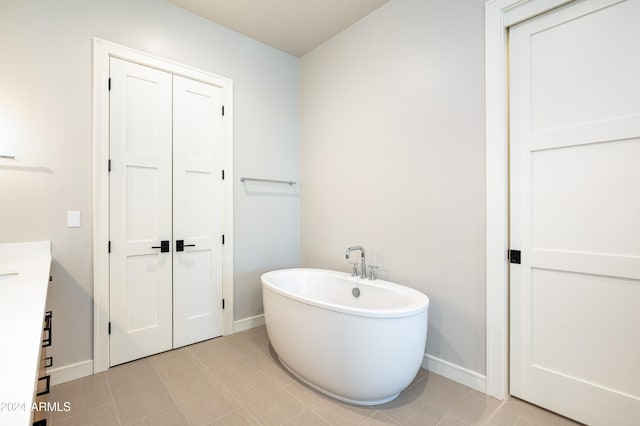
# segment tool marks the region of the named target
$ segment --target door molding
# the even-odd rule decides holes
[[[232,80],[136,50],[100,39],[93,38],[93,130],[92,134],[93,148],[93,174],[92,178],[93,210],[93,265],[94,333],[93,370],[94,374],[109,369],[109,338],[108,334],[109,312],[109,255],[107,250],[109,238],[109,176],[108,171],[109,147],[109,102],[108,83],[110,58],[115,57],[157,69],[222,88],[225,111],[223,123],[223,166],[226,173],[223,188],[223,231],[226,238],[222,256],[223,294],[225,305],[223,312],[223,335],[231,334],[233,330],[234,285],[233,280],[233,86]]]
[[[486,146],[486,173],[485,177],[486,193],[486,311],[487,318],[486,329],[486,394],[501,400],[508,396],[509,362],[508,354],[509,332],[509,272],[507,258],[509,239],[509,156],[509,121],[508,28],[511,26],[568,3],[573,0],[489,0],[485,6],[485,72]]]

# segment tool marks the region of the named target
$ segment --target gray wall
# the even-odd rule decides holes
[[[177,8],[161,0],[3,0],[0,4],[0,121],[3,125],[2,134],[12,139],[18,160],[0,160],[0,242],[51,240],[53,244],[53,281],[47,307],[54,310],[55,340],[52,352],[57,367],[92,359],[92,157],[91,99],[92,75],[92,37],[98,37],[230,78],[234,81],[234,167],[235,171],[234,228],[235,320],[263,313],[259,276],[265,270],[299,265],[299,199],[295,196],[270,195],[264,191],[248,191],[237,181],[241,175],[298,180],[299,99],[298,62],[295,58]],[[66,210],[81,210],[82,228],[66,228]]]
[[[380,277],[421,290],[431,298],[427,347],[428,354],[481,374],[485,374],[485,332],[484,139],[484,0],[393,0],[302,58],[301,63],[301,261],[303,266],[350,271],[343,254],[348,246],[358,244],[366,248],[369,263],[380,267]]]
[[[234,203],[236,321],[262,313],[259,276],[262,271],[298,265],[311,266],[348,271],[343,255],[347,245],[364,244],[370,263],[381,266],[380,276],[421,290],[431,297],[427,353],[479,373],[485,373],[484,196],[483,0],[393,0],[305,57],[301,61],[158,0],[2,0],[0,6],[0,133],[12,137],[18,161],[0,160],[0,243],[48,239],[53,242],[54,278],[48,303],[56,314],[56,367],[92,359],[91,146],[91,38],[96,36],[233,79],[235,103],[234,147],[235,188]],[[244,187],[237,180],[241,175],[297,180],[299,159],[302,172],[301,198],[280,189]],[[66,210],[81,210],[83,222],[81,229],[66,228]]]

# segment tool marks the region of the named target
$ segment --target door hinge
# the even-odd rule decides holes
[[[222,234],[222,243],[224,246],[225,242],[225,236],[226,235]]]
[[[508,250],[508,259],[510,263],[515,264],[521,264],[521,251],[519,250]]]
[[[222,180],[226,179],[225,178],[225,172],[226,171],[222,170]]]
[[[108,253],[111,253],[111,241],[108,241]]]
[[[111,91],[111,78],[109,78],[108,81],[108,90]]]
[[[225,108],[223,104],[222,106],[222,116],[226,115],[225,114]]]
[[[109,158],[108,163],[108,172],[110,172],[112,168],[111,158],[110,160]]]
[[[110,336],[111,332],[111,322],[109,322],[108,325],[108,333]]]
[[[222,309],[225,309],[225,299],[222,299]]]

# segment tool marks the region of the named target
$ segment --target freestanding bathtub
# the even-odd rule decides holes
[[[274,349],[284,366],[305,383],[325,394],[348,403],[360,405],[377,405],[393,400],[410,384],[420,367],[423,359],[427,332],[428,297],[419,291],[383,280],[368,280],[333,271],[316,269],[288,269],[264,273],[262,277],[265,321],[269,338]],[[357,298],[352,292],[357,287],[360,293]]]

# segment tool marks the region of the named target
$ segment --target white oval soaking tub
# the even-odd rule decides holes
[[[368,280],[333,271],[314,269],[288,269],[264,273],[262,277],[265,321],[269,338],[274,349],[284,366],[305,383],[329,396],[352,404],[365,405],[377,405],[393,400],[409,385],[420,368],[424,354],[427,330],[428,297],[419,291],[383,280]],[[361,293],[356,298],[351,292],[356,286]]]

